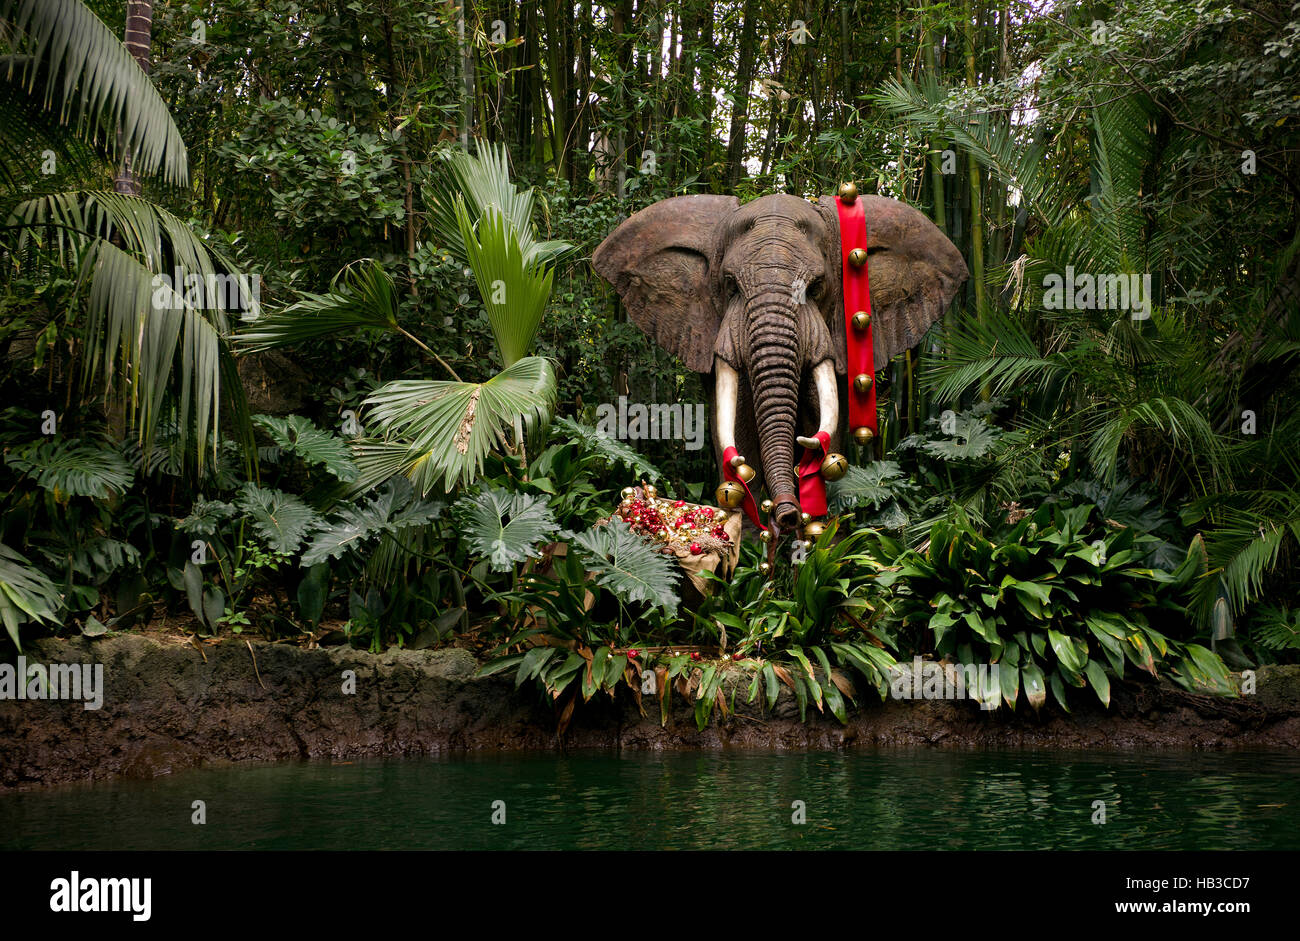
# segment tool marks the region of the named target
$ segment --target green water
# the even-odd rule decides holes
[[[791,849],[1300,849],[1300,756],[1291,753],[934,751],[884,750],[837,753],[503,754],[417,760],[224,766],[154,779],[0,795],[0,849]],[[206,825],[191,823],[195,800],[206,802]],[[494,801],[505,801],[505,824],[492,824]],[[792,823],[794,801],[803,801],[807,823]],[[1095,801],[1105,801],[1106,823],[1093,823]]]

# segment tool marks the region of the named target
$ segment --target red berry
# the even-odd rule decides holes
[[[738,651],[733,654],[732,659],[736,661],[743,659],[743,655]]]
[[[630,661],[636,659],[638,655],[638,651],[634,649],[627,650],[627,657]]]
[[[701,546],[697,543],[691,543],[689,547],[690,554],[697,555],[702,554],[702,550]]]
[[[680,508],[685,506],[685,502],[682,500],[678,500],[673,503],[673,507]]]

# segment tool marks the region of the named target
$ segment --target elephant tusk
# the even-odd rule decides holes
[[[720,357],[715,357],[715,422],[718,440],[724,450],[735,445],[735,431],[739,384],[738,373]]]
[[[839,406],[837,385],[832,360],[826,359],[816,366],[813,372],[814,385],[817,391],[820,423],[818,433],[824,432],[834,436],[839,420],[838,412]],[[804,448],[821,450],[821,441],[816,437],[799,436],[796,440]]]

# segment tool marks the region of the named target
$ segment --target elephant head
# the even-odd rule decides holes
[[[633,321],[662,348],[677,355],[694,372],[714,374],[714,443],[717,454],[734,444],[757,471],[756,483],[767,483],[776,524],[785,531],[798,525],[800,513],[795,476],[795,444],[816,445],[811,435],[824,430],[837,440],[840,421],[840,379],[846,371],[845,328],[842,306],[839,225],[834,197],[824,197],[816,204],[787,194],[765,196],[742,206],[734,196],[698,195],[669,198],[635,213],[604,240],[592,257],[596,271],[615,286]],[[892,199],[865,195],[875,370],[881,370],[892,356],[915,345],[942,314],[968,273],[959,252],[937,227],[916,210]]]

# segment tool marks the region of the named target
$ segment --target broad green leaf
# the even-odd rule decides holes
[[[478,493],[464,497],[453,505],[452,511],[461,529],[461,538],[473,554],[487,560],[494,571],[508,571],[516,564],[538,556],[537,546],[557,533],[559,528],[547,503],[532,495],[513,493],[500,487],[487,487]]]
[[[1090,660],[1085,668],[1085,672],[1092,687],[1105,707],[1110,705],[1110,685],[1109,678],[1101,664],[1095,660]]]
[[[1028,663],[1021,666],[1020,673],[1027,699],[1031,706],[1036,710],[1042,706],[1046,699],[1046,690],[1042,673],[1038,666],[1032,663]]]

